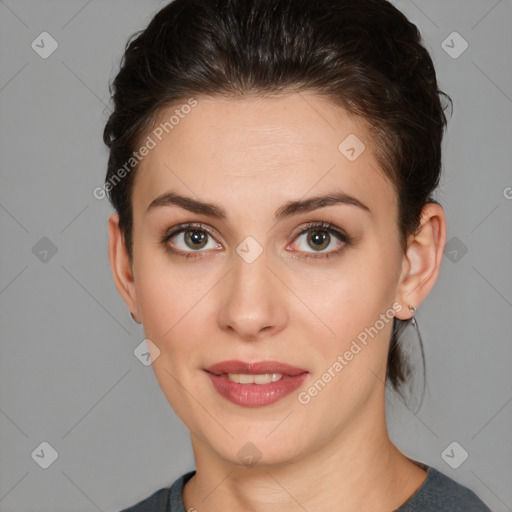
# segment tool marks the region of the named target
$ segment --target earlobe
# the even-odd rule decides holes
[[[417,308],[434,286],[440,271],[441,263],[446,240],[446,221],[443,208],[436,203],[428,203],[423,207],[419,228],[410,238],[403,260],[401,277],[397,287],[397,301],[406,306],[395,317],[404,320],[408,319],[413,315],[407,306],[412,305]]]
[[[110,217],[108,222],[109,226],[109,258],[115,284],[118,291],[127,305],[135,321],[137,321],[138,314],[136,296],[132,267],[129,258],[126,248],[123,234],[119,226],[119,217],[117,213],[113,213]]]

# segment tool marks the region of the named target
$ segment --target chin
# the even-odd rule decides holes
[[[280,437],[274,433],[268,435],[276,425],[275,421],[271,428],[259,433],[252,432],[251,435],[237,436],[228,440],[225,437],[222,441],[218,438],[210,442],[213,449],[223,459],[228,463],[236,466],[250,468],[256,467],[267,468],[291,464],[299,455],[299,445],[291,441],[293,437],[290,433],[283,430]]]

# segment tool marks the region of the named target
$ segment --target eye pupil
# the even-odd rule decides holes
[[[328,246],[330,239],[330,234],[326,231],[311,231],[308,235],[308,242],[313,242],[315,246],[314,249],[323,249]],[[320,233],[323,233],[319,236],[316,236]]]

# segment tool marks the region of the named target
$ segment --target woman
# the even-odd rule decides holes
[[[433,468],[404,456],[389,439],[385,419],[385,379],[399,392],[410,379],[411,370],[399,349],[398,335],[433,287],[439,272],[447,234],[443,209],[432,197],[441,173],[441,143],[446,121],[433,65],[415,26],[386,0],[176,0],[159,11],[147,28],[127,45],[120,72],[113,83],[114,110],[105,127],[104,139],[110,151],[105,188],[116,211],[109,220],[110,237],[109,254],[115,282],[135,321],[143,324],[154,372],[168,402],[189,430],[197,468],[128,510],[133,511],[362,511],[489,511],[473,492]]]

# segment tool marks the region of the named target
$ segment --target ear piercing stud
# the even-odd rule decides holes
[[[416,309],[413,305],[409,305],[408,307],[412,313],[412,315],[410,318],[411,322],[417,330],[417,325],[416,320],[414,317],[416,310]]]

